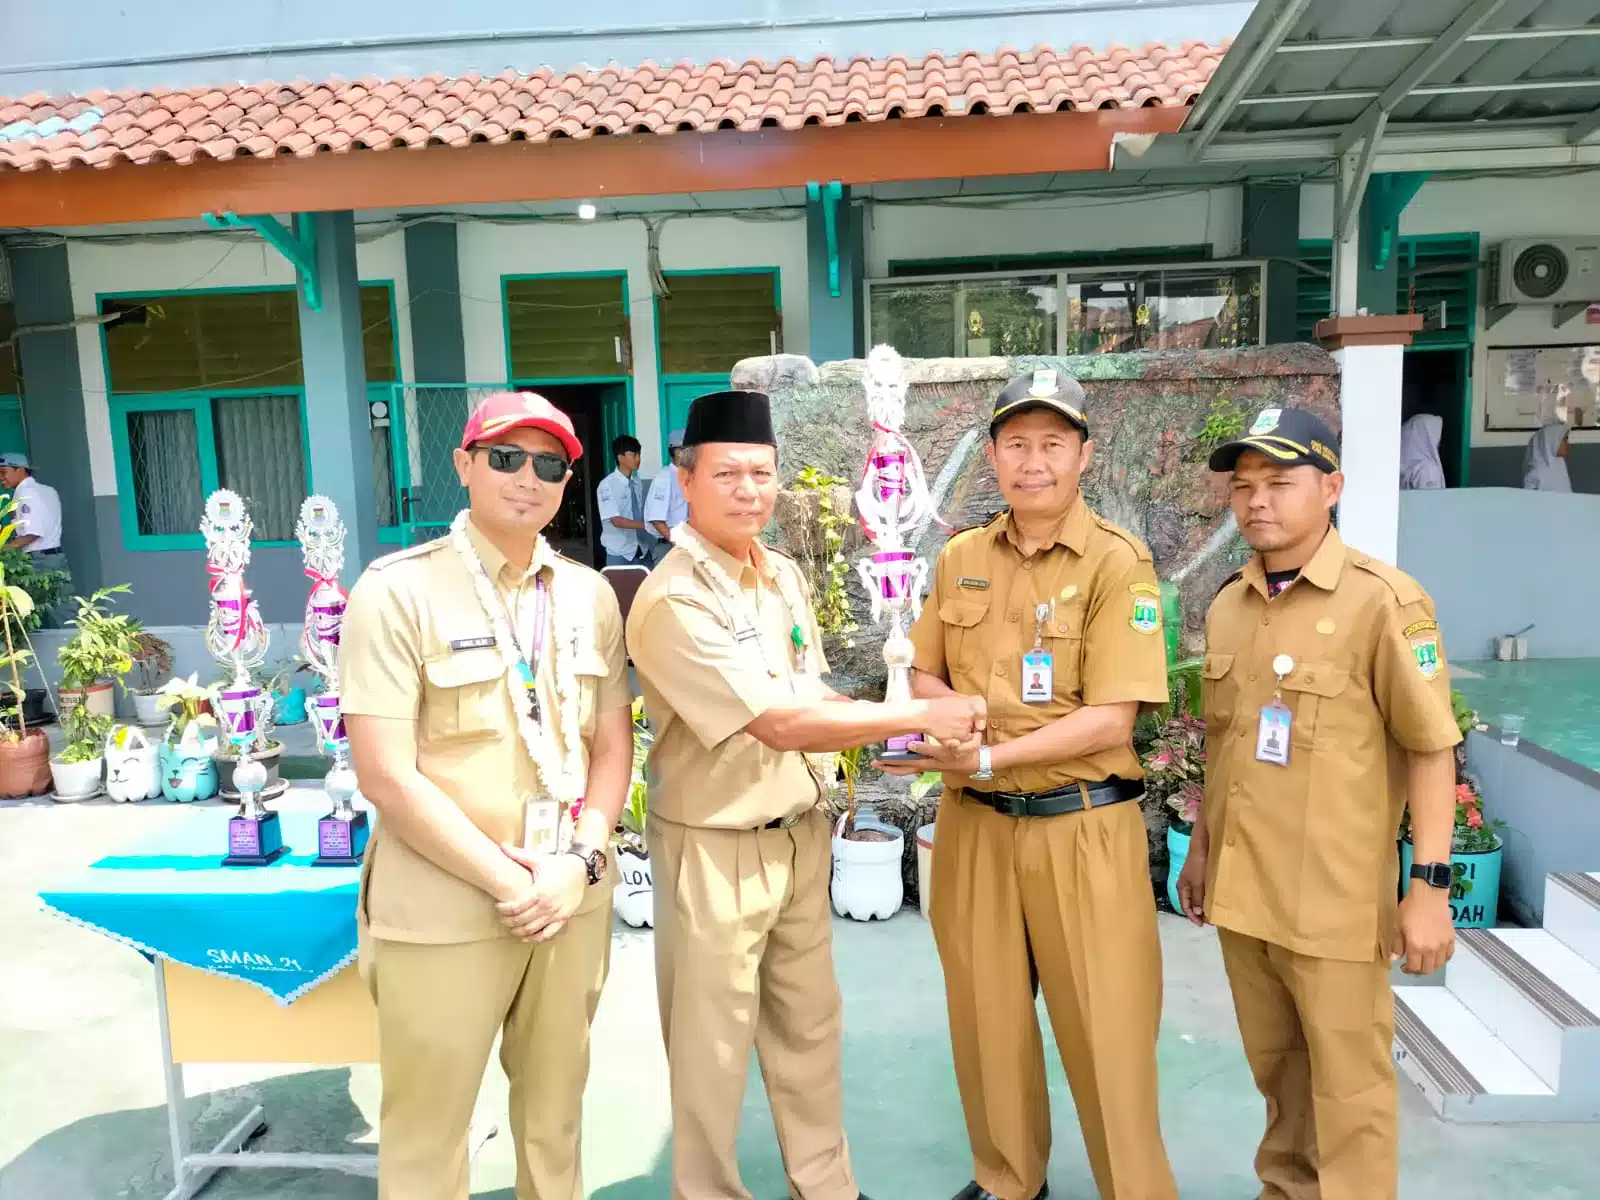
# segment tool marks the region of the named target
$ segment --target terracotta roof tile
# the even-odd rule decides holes
[[[942,115],[1186,105],[1200,93],[1228,47],[1187,41],[1180,46],[1000,48],[989,56],[971,50],[947,56],[796,60],[620,65],[557,73],[544,66],[531,73],[378,79],[266,82],[234,87],[156,88],[52,97],[39,93],[0,99],[0,169],[28,170],[285,154],[347,153],[353,150],[652,133],[665,135],[684,130],[784,128]]]

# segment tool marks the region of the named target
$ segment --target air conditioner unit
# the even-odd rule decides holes
[[[1600,301],[1600,238],[1511,239],[1499,245],[1494,261],[1494,293],[1497,304],[1552,306],[1579,304]]]

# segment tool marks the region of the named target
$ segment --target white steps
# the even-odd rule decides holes
[[[1498,1122],[1600,1120],[1600,876],[1552,876],[1547,880],[1546,929],[1458,930],[1457,950],[1445,973],[1445,986],[1396,987],[1395,1062],[1441,1116],[1449,1120]]]

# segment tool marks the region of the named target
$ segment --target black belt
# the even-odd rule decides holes
[[[1103,782],[1093,783],[1075,783],[1042,792],[982,792],[969,787],[963,789],[966,796],[1004,815],[1020,817],[1029,816],[1052,816],[1083,811],[1141,797],[1145,793],[1142,782],[1113,777]]]

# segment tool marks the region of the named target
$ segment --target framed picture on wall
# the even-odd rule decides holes
[[[1573,426],[1600,426],[1600,343],[1512,347],[1492,347],[1487,350],[1487,375],[1485,429],[1490,432],[1530,432],[1559,417],[1558,410],[1565,410],[1565,417]]]

